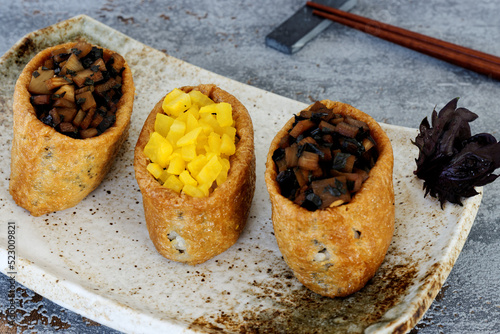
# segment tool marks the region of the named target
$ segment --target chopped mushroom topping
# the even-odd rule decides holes
[[[353,118],[335,113],[320,102],[316,102],[310,109],[301,111],[299,115],[295,116],[295,122],[287,135],[281,140],[279,148],[274,151],[273,158],[278,170],[277,181],[280,187],[281,194],[297,204],[311,211],[342,205],[350,201],[352,197],[361,187],[378,157],[378,152],[376,144],[371,135],[367,124]]]
[[[58,131],[71,137],[83,139],[97,136],[113,125],[116,119],[116,105],[122,96],[121,85],[121,76],[125,63],[123,57],[114,52],[108,59],[104,59],[104,53],[102,49],[85,42],[79,42],[71,49],[61,48],[53,51],[50,58],[45,61],[43,66],[33,72],[31,81],[28,90],[31,95],[30,101],[35,108],[38,118],[45,124],[53,127]]]

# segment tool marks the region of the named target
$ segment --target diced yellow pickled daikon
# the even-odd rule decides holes
[[[219,126],[221,127],[230,126],[233,124],[232,113],[232,107],[229,103],[221,102],[222,103],[213,104],[205,106],[200,108],[199,112],[201,118],[204,114],[215,115]]]
[[[164,137],[166,137],[174,120],[174,118],[162,113],[157,113],[154,126],[154,130]]]
[[[179,114],[176,119],[179,121],[181,121],[185,123],[187,122],[187,119],[189,114],[187,112],[183,112]]]
[[[188,195],[192,197],[203,197],[205,196],[204,192],[197,187],[192,185],[186,184],[182,189],[183,192]]]
[[[163,172],[163,168],[157,163],[152,162],[147,165],[147,169],[154,177],[158,179],[161,175]]]
[[[230,161],[228,159],[224,158],[220,158],[220,160],[219,160],[223,167],[223,169],[229,170],[230,168]]]
[[[170,175],[166,180],[163,186],[173,190],[177,192],[177,193],[181,193],[180,192],[184,186],[184,184],[180,181],[178,177],[174,175]]]
[[[163,105],[162,106],[171,102],[180,96],[186,93],[177,88],[174,88],[173,90],[166,95],[163,101]],[[163,110],[165,111],[164,107]]]
[[[191,108],[189,108],[186,112],[186,113],[191,114],[197,119],[199,119],[199,112],[200,106],[196,104],[192,104]]]
[[[222,128],[217,121],[215,116],[211,114],[205,113],[200,113],[200,118],[199,123],[202,124],[208,124],[211,128],[210,132],[215,132],[219,134],[220,135],[222,135]],[[205,131],[206,135],[210,134]]]
[[[202,131],[198,137],[198,140],[196,146],[197,154],[200,155],[204,155],[207,153],[206,149],[206,145],[208,145],[208,136],[203,132]]]
[[[207,184],[205,183],[211,184],[214,182],[222,169],[222,164],[218,161],[218,157],[214,155],[206,164],[195,177],[199,184]]]
[[[174,157],[178,156],[182,156],[182,148],[178,147],[176,147],[171,154],[169,160],[170,162]]]
[[[217,157],[217,154],[216,154],[212,152],[207,152],[206,156],[207,162],[207,164],[209,160],[210,161],[213,157]]]
[[[220,152],[223,154],[229,155],[233,155],[235,152],[235,145],[234,141],[230,139],[230,138],[227,134],[223,134],[221,140],[221,145]]]
[[[208,123],[202,119],[199,119],[199,126],[203,129],[203,133],[206,135],[208,135],[214,131],[213,127]]]
[[[197,117],[191,113],[187,112],[188,113],[184,113],[187,115],[186,124],[186,132],[189,132],[199,127],[198,117]]]
[[[228,172],[230,167],[230,163],[228,159],[222,158],[220,158],[219,161],[220,162],[222,166],[222,170],[221,171],[217,177],[216,181],[218,186],[220,186],[227,178]]]
[[[171,174],[178,175],[184,170],[185,170],[185,162],[181,155],[175,155],[171,160],[167,169],[167,172]]]
[[[159,176],[158,180],[160,180],[163,185],[166,181],[172,174],[168,173],[167,170],[163,170],[162,174]]]
[[[216,179],[217,186],[219,186],[225,182],[227,178],[228,174],[228,170],[223,169],[219,174]]]
[[[233,126],[229,126],[227,127],[223,127],[222,129],[223,133],[227,134],[234,143],[236,136],[236,128],[232,127]]]
[[[183,112],[187,110],[191,107],[191,100],[190,96],[186,93],[176,88],[166,96],[163,102],[162,107],[165,113],[169,115],[177,117]]]
[[[212,100],[207,96],[199,91],[193,90],[188,93],[190,96],[192,103],[197,105],[200,107],[202,107],[210,104],[214,104],[214,101]]]
[[[206,184],[198,185],[198,189],[200,189],[204,194],[204,196],[208,196],[210,191],[210,189],[212,185],[213,184]]]
[[[198,137],[202,130],[201,126],[196,128],[187,133],[177,141],[176,146],[180,147],[188,145],[192,145],[196,144],[197,140]]]
[[[208,160],[207,159],[205,155],[200,154],[195,158],[187,164],[187,168],[190,172],[193,177],[196,177],[204,166],[205,166]]]
[[[223,102],[217,104],[217,112],[216,117],[217,121],[221,127],[231,126],[233,123],[232,112],[232,108],[230,104],[228,103]]]
[[[146,145],[144,149],[144,153],[151,161],[159,164],[162,168],[166,168],[168,164],[169,157],[173,150],[171,143],[157,132],[152,132],[150,139]]]
[[[180,181],[183,182],[184,185],[189,184],[197,187],[198,183],[191,175],[188,170],[184,170],[184,171],[180,173],[179,178]]]
[[[185,133],[186,125],[185,123],[176,119],[175,119],[170,128],[170,130],[166,138],[174,145],[176,145],[177,141],[182,137],[183,137]]]
[[[200,107],[199,114],[200,112],[200,117],[204,114],[209,114],[216,115],[217,111],[217,104],[210,104],[208,105],[207,105]]]
[[[230,167],[229,159],[224,158],[235,153],[235,146],[236,130],[233,126],[232,109],[231,105],[227,103],[215,103],[209,97],[198,91],[193,91],[186,93],[179,89],[175,89],[165,97],[162,106],[165,114],[157,114],[154,126],[155,130],[145,148],[144,153],[152,161],[147,167],[148,171],[166,187],[178,192],[182,192],[190,196],[197,197],[208,196],[215,181],[217,186],[221,185],[227,178]]]
[[[182,146],[181,151],[181,155],[183,159],[187,162],[191,161],[197,156],[196,145],[194,144],[190,145],[188,145]]]
[[[221,145],[221,138],[217,133],[213,132],[209,134],[208,139],[208,145],[210,152],[212,152],[218,155],[220,155],[221,149],[220,151]]]

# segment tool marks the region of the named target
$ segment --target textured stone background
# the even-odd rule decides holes
[[[459,105],[467,108],[481,116],[472,125],[473,133],[489,132],[500,139],[500,82],[488,78],[336,24],[332,26],[298,53],[291,56],[282,54],[264,45],[265,36],[300,7],[304,1],[292,0],[155,1],[139,0],[108,1],[92,0],[83,1],[21,0],[16,2],[0,0],[0,55],[27,33],[80,14],[86,14],[146,44],[192,64],[244,83],[304,102],[327,98],[352,104],[383,122],[417,128],[422,119],[454,97],[461,97]],[[485,188],[483,202],[464,249],[438,297],[413,331],[417,333],[498,333],[500,326],[500,199],[500,180]],[[499,22],[500,6],[496,0],[443,0],[416,1],[382,0],[376,1],[358,0],[355,13],[496,55],[500,55],[500,26]],[[18,295],[22,297],[24,314],[17,323],[17,331],[34,332],[96,333],[111,333],[115,332],[65,309],[18,285]],[[5,275],[0,275],[0,320],[4,319],[8,283]],[[0,328],[0,332],[16,331],[12,328]]]

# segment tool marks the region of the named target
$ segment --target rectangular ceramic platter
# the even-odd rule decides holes
[[[347,298],[337,299],[324,298],[304,288],[284,263],[273,234],[270,203],[264,181],[265,159],[271,139],[292,115],[304,108],[304,104],[233,81],[176,59],[142,44],[86,16],[81,16],[30,34],[0,58],[0,213],[3,227],[8,220],[17,223],[17,281],[67,308],[113,328],[127,332],[228,332],[285,332],[302,333],[362,332],[373,333],[406,332],[413,327],[430,305],[450,271],[465,241],[479,207],[481,195],[465,201],[464,206],[446,205],[442,211],[436,199],[424,198],[421,181],[413,177],[417,149],[409,141],[416,136],[417,130],[382,124],[392,142],[395,157],[396,231],[385,261],[375,276],[363,290]],[[144,120],[156,102],[175,87],[212,82],[233,94],[247,107],[254,122],[257,165],[257,185],[248,223],[238,242],[226,252],[203,264],[194,267],[170,261],[159,255],[148,237],[139,190],[134,177],[133,150]],[[40,217],[33,217],[14,203],[8,192],[12,130],[12,98],[15,81],[27,61],[43,48],[80,37],[123,54],[132,68],[137,91],[130,134],[108,175],[96,190],[74,208]],[[7,272],[7,233],[5,227],[0,234],[1,271]]]

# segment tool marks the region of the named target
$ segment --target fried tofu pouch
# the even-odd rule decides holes
[[[136,144],[134,166],[136,178],[142,194],[146,222],[150,237],[158,252],[168,259],[193,265],[204,262],[225,251],[235,243],[246,224],[255,188],[255,159],[253,125],[247,109],[232,95],[214,85],[201,85],[196,87],[183,87],[182,90],[187,93],[194,89],[200,91],[217,103],[226,102],[232,106],[237,138],[235,154],[230,157],[230,168],[227,180],[216,188],[208,197],[196,198],[183,193],[179,194],[161,185],[146,169],[149,161],[144,154],[144,148],[153,132],[156,114],[162,112],[162,98],[155,106],[146,120]],[[185,249],[178,249],[179,242],[185,245]]]
[[[279,186],[276,180],[277,172],[272,156],[274,151],[279,147],[280,139],[286,135],[293,123],[293,118],[280,130],[272,142],[267,157],[265,178],[272,205],[272,221],[279,248],[286,262],[300,282],[313,291],[321,295],[331,297],[341,297],[349,295],[361,289],[372,278],[384,259],[393,235],[395,218],[393,179],[393,151],[389,139],[378,123],[373,118],[349,105],[324,99],[323,104],[337,113],[351,116],[368,124],[373,138],[378,145],[379,157],[362,187],[347,204],[322,210],[308,211],[281,195]],[[324,260],[319,261],[314,258],[320,252],[325,253]]]
[[[99,185],[109,170],[120,147],[127,137],[132,112],[135,88],[130,68],[126,62],[122,75],[122,96],[117,106],[116,119],[115,124],[96,137],[84,139],[74,139],[58,132],[52,127],[45,124],[38,119],[35,110],[30,101],[29,85],[33,71],[37,70],[51,54],[54,49],[73,47],[77,43],[67,43],[46,49],[37,54],[24,68],[15,86],[13,109],[14,120],[9,191],[16,203],[27,210],[34,216],[62,210],[75,206]],[[104,48],[104,59],[114,53]]]

